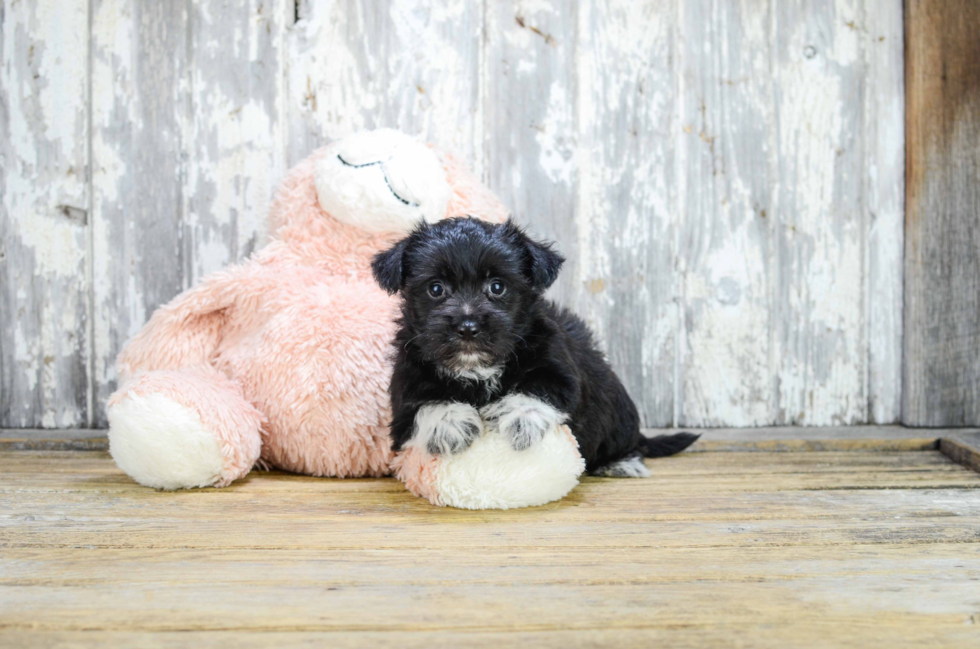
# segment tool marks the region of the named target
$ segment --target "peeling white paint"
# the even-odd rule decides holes
[[[825,34],[812,34],[806,24],[794,25],[786,41],[789,57],[776,76],[778,88],[780,174],[786,183],[780,202],[781,225],[786,228],[782,256],[784,280],[789,283],[788,304],[784,312],[786,337],[780,340],[777,350],[781,358],[778,399],[789,423],[816,425],[839,425],[867,421],[866,365],[867,361],[864,315],[864,238],[860,194],[846,194],[850,174],[864,167],[859,151],[847,150],[862,116],[858,106],[845,104],[842,86],[861,71],[846,67],[854,53],[848,44],[851,39],[840,31],[855,31],[843,23],[834,33],[834,41],[822,45],[817,39]],[[838,57],[844,66],[831,65],[831,57]]]
[[[0,102],[4,105],[0,154],[0,230],[4,287],[0,289],[0,329],[13,343],[0,351],[7,356],[0,365],[3,370],[0,410],[7,413],[0,427],[85,426],[87,413],[84,369],[88,361],[88,287],[85,271],[88,198],[87,175],[87,79],[86,68],[88,21],[87,3],[43,1],[11,4],[4,7],[2,66],[0,70]]]
[[[134,221],[124,206],[133,189],[133,171],[127,164],[132,155],[125,134],[144,128],[140,103],[134,91],[136,80],[134,66],[138,53],[132,4],[127,0],[102,0],[94,7],[91,40],[93,50],[92,63],[92,158],[94,163],[92,173],[92,287],[94,307],[92,382],[97,386],[96,402],[106,397],[115,380],[115,357],[122,343],[138,330],[145,318],[142,308],[144,296],[136,276],[134,253],[119,244],[132,238]],[[119,276],[126,277],[124,287],[118,286]]]
[[[903,325],[903,273],[905,208],[903,183],[905,159],[904,136],[905,122],[904,99],[904,21],[900,11],[869,11],[866,15],[867,22],[863,45],[868,73],[867,89],[869,100],[865,106],[864,121],[868,176],[866,180],[867,216],[870,226],[867,242],[866,304],[869,354],[868,367],[869,423],[895,422],[901,417]]]
[[[186,223],[195,234],[195,277],[201,277],[235,261],[250,239],[255,246],[265,240],[267,213],[278,175],[272,155],[277,134],[266,110],[254,100],[238,107],[219,91],[198,87],[199,96],[207,95],[208,119],[194,128],[204,140],[216,142],[215,151],[208,147],[198,147],[198,154],[189,162],[187,196],[194,202],[187,208]],[[215,231],[225,229],[233,224],[238,235],[229,247],[227,237]],[[207,203],[197,199],[202,195],[212,196]]]
[[[536,139],[539,146],[538,164],[551,181],[570,184],[575,171],[575,140],[574,136],[575,132],[570,100],[562,84],[556,82],[551,84],[548,94],[547,109],[541,124],[534,127],[538,132]]]

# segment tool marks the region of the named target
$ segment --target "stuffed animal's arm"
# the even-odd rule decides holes
[[[117,359],[117,372],[123,380],[139,371],[176,369],[209,363],[212,355],[220,342],[227,310],[246,295],[244,288],[250,276],[256,274],[256,264],[248,262],[213,274],[205,278],[197,285],[183,292],[156,310],[148,322],[126,345]],[[249,286],[250,293],[256,287]]]

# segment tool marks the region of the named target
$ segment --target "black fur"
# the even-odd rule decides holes
[[[404,299],[395,345],[396,357],[390,390],[393,409],[391,432],[394,447],[399,450],[414,434],[416,412],[426,404],[450,401],[467,403],[478,409],[514,392],[543,400],[565,414],[590,472],[629,456],[658,457],[680,452],[698,438],[688,433],[646,439],[640,433],[638,410],[597,347],[589,329],[580,318],[542,297],[543,291],[555,281],[564,259],[550,244],[533,241],[511,221],[499,226],[464,217],[419,226],[410,236],[375,257],[372,267],[378,283],[390,293],[400,291]],[[458,375],[469,367],[460,358],[479,358],[479,367],[501,367],[497,382],[480,381]],[[445,293],[433,298],[433,282],[440,283]],[[502,295],[493,295],[497,280],[505,287]],[[459,333],[471,327],[468,338]]]

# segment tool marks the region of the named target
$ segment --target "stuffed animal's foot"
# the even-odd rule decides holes
[[[585,471],[585,463],[578,450],[577,442],[566,425],[552,429],[535,445],[523,451],[516,451],[503,435],[487,434],[477,437],[465,452],[449,456],[434,456],[415,446],[407,447],[397,455],[393,465],[397,477],[404,482],[409,490],[436,505],[470,509],[505,509],[540,505],[564,497],[578,482],[578,477]]]
[[[262,415],[244,399],[237,384],[211,368],[188,370],[148,372],[138,375],[111,397],[108,408],[110,451],[118,466],[140,484],[156,488],[172,489],[226,485],[247,473],[258,458],[261,445],[259,431]]]
[[[465,451],[482,432],[482,424],[480,414],[471,405],[455,402],[448,402],[422,406],[416,416],[416,431],[411,443],[434,455],[449,455]]]
[[[496,429],[508,439],[515,450],[525,450],[538,443],[548,431],[556,427],[566,419],[565,415],[546,402],[531,396],[517,393],[512,393],[482,408],[480,414],[489,429]]]

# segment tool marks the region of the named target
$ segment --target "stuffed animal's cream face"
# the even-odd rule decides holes
[[[389,128],[357,133],[341,141],[317,163],[314,180],[320,207],[337,220],[373,232],[408,232],[421,220],[432,223],[445,218],[452,191],[444,167],[433,150],[404,134]]]

